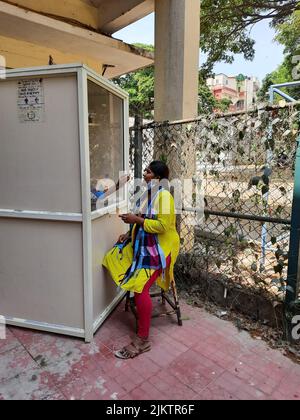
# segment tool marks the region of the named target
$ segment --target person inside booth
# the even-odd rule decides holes
[[[98,210],[97,209],[97,204],[98,200],[104,200],[117,191],[121,188],[129,181],[130,177],[129,175],[124,175],[116,184],[109,187],[108,182],[104,182],[108,178],[98,179],[93,178],[91,181],[91,207],[92,211]]]

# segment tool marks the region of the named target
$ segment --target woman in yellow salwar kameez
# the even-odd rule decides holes
[[[130,233],[121,236],[115,247],[107,253],[102,264],[108,269],[115,283],[124,290],[134,292],[138,318],[138,332],[131,344],[116,352],[115,356],[124,359],[132,358],[151,349],[151,344],[149,340],[149,334],[152,310],[152,303],[150,295],[150,288],[156,281],[161,288],[167,291],[174,276],[174,266],[178,256],[180,243],[178,234],[176,230],[176,217],[173,197],[168,190],[162,186],[169,177],[169,168],[162,162],[156,161],[151,163],[144,173],[144,179],[148,186],[142,206],[142,215],[128,214],[120,216],[125,223],[133,226]]]

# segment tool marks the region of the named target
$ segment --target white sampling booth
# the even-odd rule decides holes
[[[0,80],[0,316],[4,317],[7,324],[85,338],[87,342],[91,341],[95,332],[118,303],[123,296],[101,266],[102,257],[113,245],[120,234],[125,232],[126,228],[114,210],[113,200],[108,200],[99,206],[91,198],[91,188],[106,189],[105,179],[118,180],[120,171],[128,171],[129,152],[128,139],[128,95],[112,83],[80,64],[26,69],[9,70],[5,79]],[[119,199],[119,209],[126,205],[126,195]]]

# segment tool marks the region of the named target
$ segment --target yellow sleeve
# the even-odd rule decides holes
[[[156,220],[152,219],[145,219],[144,228],[145,232],[150,233],[156,234],[163,233],[167,232],[170,228],[172,217],[175,212],[174,205],[174,201],[172,195],[167,191],[163,191],[159,196],[156,201],[154,206],[158,212],[157,218]]]

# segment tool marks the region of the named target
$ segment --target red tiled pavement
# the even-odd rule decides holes
[[[153,319],[151,333],[153,346],[151,352],[144,354],[133,360],[124,361],[116,359],[113,354],[114,350],[128,343],[129,337],[134,330],[134,320],[132,314],[124,312],[123,302],[110,317],[96,335],[93,343],[87,345],[81,340],[44,333],[9,327],[6,340],[0,340],[0,400],[37,399],[134,400],[215,400],[219,399],[232,400],[263,399],[300,400],[300,367],[278,351],[270,349],[264,342],[253,339],[245,332],[239,332],[231,323],[223,321],[200,309],[181,303],[184,321],[183,327],[178,327],[175,317],[171,316]]]

